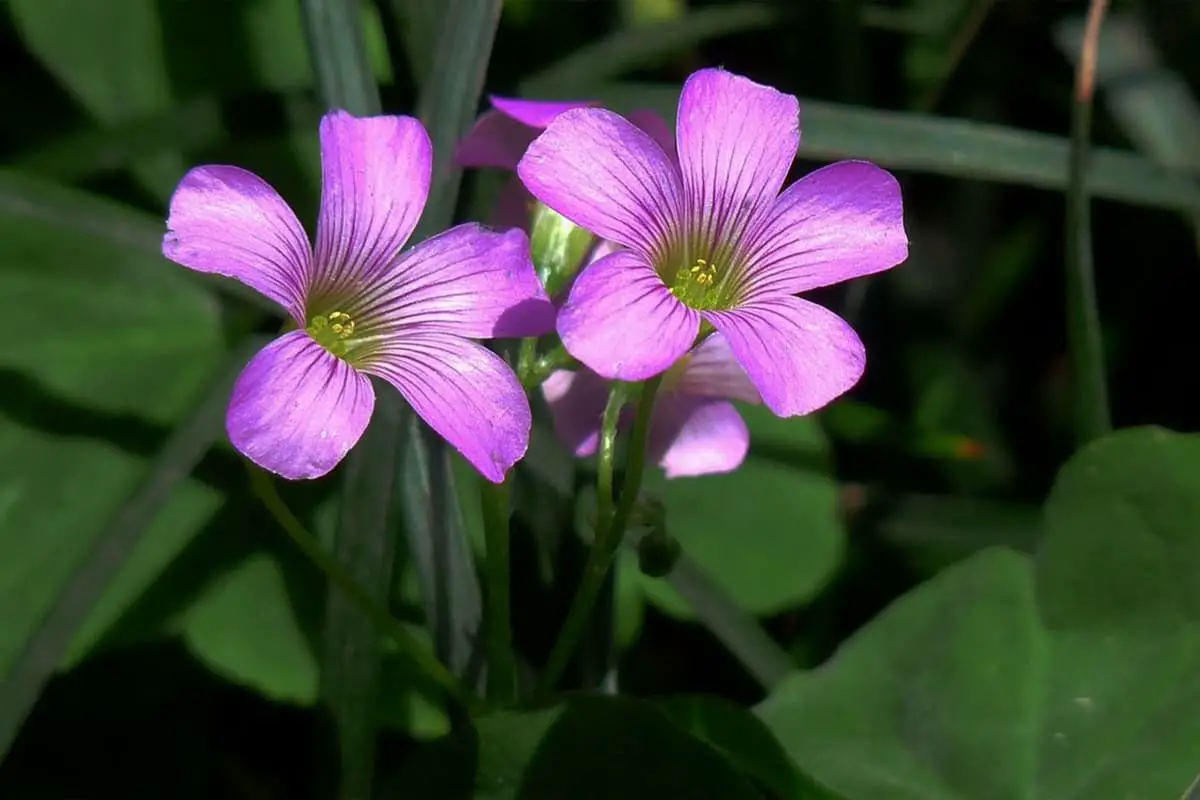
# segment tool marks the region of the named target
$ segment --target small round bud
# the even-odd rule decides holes
[[[650,577],[659,578],[667,576],[673,569],[682,554],[682,548],[678,540],[661,531],[649,533],[638,542],[637,550],[639,567],[640,571]]]
[[[594,241],[593,233],[575,225],[552,209],[539,202],[535,204],[532,218],[530,242],[532,259],[536,270],[549,296],[553,297],[561,292],[582,267]]]

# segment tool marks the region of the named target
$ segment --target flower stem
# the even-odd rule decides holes
[[[486,543],[487,593],[487,644],[488,648],[487,695],[489,701],[502,704],[510,704],[516,700],[517,680],[511,625],[509,521],[509,492],[507,482],[496,485],[481,477],[479,481]]]
[[[617,432],[621,412],[628,398],[628,384],[613,382],[611,386],[608,399],[603,413],[598,446],[597,506],[596,521],[597,530],[601,530],[609,524],[613,511],[614,495],[613,491],[615,456]]]
[[[252,488],[266,509],[302,552],[338,589],[348,599],[373,620],[377,628],[388,636],[425,676],[452,700],[471,710],[476,709],[477,701],[468,694],[456,678],[387,610],[376,603],[371,597],[336,560],[329,555],[316,537],[307,530],[279,495],[269,475],[247,462],[246,466]]]
[[[609,518],[598,516],[596,536],[584,568],[584,572],[562,628],[539,681],[534,697],[539,698],[551,692],[558,682],[581,637],[625,533],[625,528],[639,493],[644,469],[650,418],[662,375],[643,383],[632,430],[624,483],[614,511]],[[612,450],[608,456],[609,486],[611,491]],[[605,421],[614,416],[606,408]],[[601,462],[601,482],[606,468]]]
[[[561,344],[540,357],[530,359],[524,368],[518,372],[523,388],[527,391],[535,389],[543,383],[550,374],[559,369],[569,369],[575,362]],[[518,365],[522,363],[519,356]],[[523,342],[522,351],[525,347]]]
[[[524,385],[525,378],[530,372],[534,365],[537,355],[538,341],[536,337],[528,337],[521,340],[518,353],[517,366],[517,373]]]
[[[1081,58],[1078,66],[1072,117],[1066,200],[1066,270],[1068,340],[1074,397],[1076,434],[1079,445],[1110,432],[1111,422],[1105,375],[1101,326],[1097,306],[1090,226],[1090,199],[1087,186],[1090,130],[1099,32],[1108,0],[1090,0]]]

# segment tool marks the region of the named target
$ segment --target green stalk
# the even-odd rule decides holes
[[[598,508],[597,533],[586,563],[580,585],[573,599],[566,618],[540,679],[534,696],[540,698],[552,691],[560,679],[584,631],[621,543],[634,505],[639,494],[643,475],[650,418],[662,375],[643,383],[631,435],[628,459],[622,491],[610,519],[599,515],[603,512]],[[606,470],[608,490],[611,494],[613,449],[610,445],[607,457],[601,453],[598,495],[603,494]],[[615,428],[615,419],[620,409],[613,410],[613,390],[603,425]],[[598,504],[604,501],[598,496]]]
[[[1096,56],[1100,26],[1108,0],[1090,0],[1082,54],[1077,71],[1072,118],[1066,199],[1066,278],[1068,341],[1072,378],[1077,442],[1081,445],[1110,432],[1111,423],[1105,375],[1102,336],[1096,297],[1090,225],[1090,199],[1087,183]]]
[[[337,560],[329,554],[314,535],[307,530],[278,493],[270,476],[246,461],[246,466],[253,491],[276,522],[288,535],[305,556],[316,566],[343,595],[373,621],[376,628],[389,637],[428,680],[435,685],[451,700],[470,709],[474,702],[455,677],[386,609],[377,603]]]
[[[510,704],[515,701],[517,692],[517,678],[511,626],[511,612],[509,518],[510,503],[508,483],[495,484],[481,477],[479,481],[486,542],[487,628],[488,661],[487,672],[487,696],[489,701],[501,704]]]

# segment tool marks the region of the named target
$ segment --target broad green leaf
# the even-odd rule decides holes
[[[0,291],[7,308],[0,320],[0,374],[5,376],[0,408],[0,600],[5,623],[0,632],[0,674],[7,677],[12,661],[123,502],[147,470],[147,462],[168,435],[170,426],[197,401],[226,357],[217,305],[209,294],[146,245],[138,215],[96,200],[93,206],[104,210],[95,216],[41,203],[23,192],[26,184],[0,175]],[[219,503],[217,492],[187,479],[132,551],[109,554],[126,561],[71,658],[77,658],[85,645],[203,526]]]
[[[890,800],[934,800],[1027,797],[1036,769],[1031,741],[1037,729],[1039,695],[1046,670],[1047,644],[1038,624],[1028,565],[1022,555],[991,549],[951,568],[896,602],[848,643],[824,666],[786,681],[758,710],[800,768],[850,799],[884,797]]]
[[[1040,610],[1053,639],[1053,660],[1043,712],[1036,796],[1052,798],[1181,797],[1200,767],[1200,613],[1200,467],[1200,436],[1176,434],[1155,427],[1122,430],[1084,449],[1061,471],[1045,509],[1046,537],[1034,561]]]
[[[754,800],[761,797],[718,750],[690,735],[651,703],[623,698],[580,696],[554,707],[530,711],[494,713],[477,720],[475,743],[448,740],[434,743],[416,753],[402,769],[387,797],[493,800],[541,800],[545,798],[570,798],[576,800],[683,798],[690,800]]]
[[[822,160],[858,158],[874,161],[888,168],[1062,190],[1066,188],[1068,143],[1064,137],[947,117],[865,108],[801,98],[803,138],[799,158]],[[1093,196],[1140,205],[1178,210],[1193,214],[1200,211],[1200,185],[1190,176],[1179,174],[1131,152],[1101,147],[1091,149],[1089,189]],[[599,100],[624,113],[643,107],[656,110],[668,121],[674,120],[679,93],[678,86],[627,83],[611,84],[583,83],[554,90],[558,97],[586,97]]]
[[[169,106],[173,97],[162,25],[155,0],[113,0],[103,3],[77,3],[70,0],[11,0],[9,7],[18,30],[28,48],[75,99],[101,124],[118,124],[164,112]],[[165,197],[185,168],[178,154],[162,153],[140,159],[135,165],[135,172],[148,189]]]
[[[644,489],[665,501],[668,531],[681,542],[684,551],[740,606],[753,614],[770,614],[809,600],[827,584],[840,564],[844,547],[844,534],[837,507],[837,486],[827,471],[828,446],[814,419],[778,419],[759,406],[741,409],[751,429],[752,452],[741,468],[729,474],[667,480],[659,469],[649,472]],[[694,613],[667,582],[643,576],[643,583],[651,600],[670,613],[689,618]]]
[[[252,556],[226,574],[216,577],[177,622],[189,647],[198,658],[219,674],[278,700],[302,704],[312,703],[316,700],[318,674],[316,662],[289,601],[281,565],[268,555],[260,553]]]
[[[217,304],[179,269],[123,237],[128,231],[115,227],[98,232],[85,217],[30,215],[10,183],[0,186],[0,296],[5,297],[6,311],[0,318],[0,371],[8,373],[0,415],[0,572],[0,594],[9,604],[0,638],[0,666],[6,663],[99,530],[108,521],[145,468],[145,460],[166,433],[164,426],[176,420],[196,399],[225,356]],[[149,561],[165,561],[212,512],[216,497],[190,480],[142,546],[158,552]]]
[[[842,647],[829,663],[784,685],[758,709],[799,766],[847,797],[1095,799],[1185,796],[1200,763],[1200,696],[1194,677],[1200,669],[1200,592],[1194,579],[1200,561],[1200,437],[1144,428],[1117,432],[1082,449],[1062,470],[1044,510],[1044,538],[1034,559],[997,548],[980,553],[906,595]]]
[[[774,796],[791,800],[827,800],[833,796],[806,776],[800,774],[770,730],[744,707],[723,698],[712,696],[676,696],[663,699],[658,704],[671,720],[721,753],[744,774],[769,789]]]
[[[291,0],[259,0],[243,3],[196,3],[149,0],[107,0],[101,3],[77,3],[70,0],[13,0],[8,4],[23,41],[45,67],[100,124],[138,133],[140,139],[152,143],[133,164],[136,174],[149,189],[165,199],[187,166],[179,153],[185,147],[218,139],[222,126],[207,110],[199,111],[203,125],[180,131],[174,105],[184,100],[211,103],[212,99],[264,88],[285,91],[310,88],[314,78],[304,43],[299,4]],[[123,166],[134,152],[99,137],[73,138],[56,147],[59,153],[69,144],[75,144],[68,173],[94,172],[96,163]],[[374,74],[390,79],[378,14],[366,9],[362,16],[367,32],[367,51]],[[53,149],[39,158],[45,164]]]

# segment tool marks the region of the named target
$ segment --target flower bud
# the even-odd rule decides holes
[[[531,227],[531,252],[536,271],[548,294],[552,298],[564,289],[581,268],[594,242],[594,237],[591,232],[579,227],[539,201],[534,208]]]
[[[681,556],[682,550],[680,543],[667,532],[665,522],[665,508],[660,500],[651,497],[641,499],[636,507],[634,516],[638,523],[649,529],[637,544],[639,569],[649,577],[662,578],[669,574]]]

